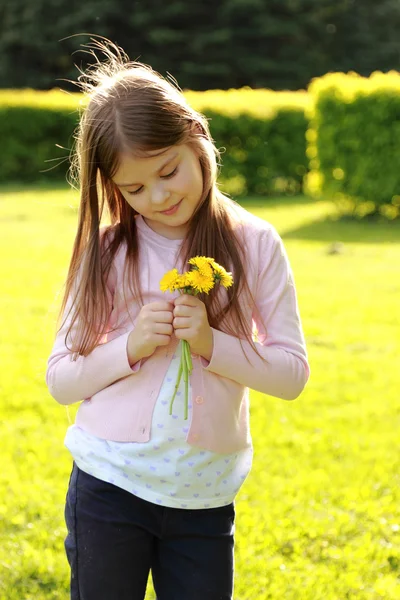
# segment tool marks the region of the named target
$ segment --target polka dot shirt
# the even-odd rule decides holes
[[[184,420],[184,385],[182,380],[174,401],[172,415],[168,412],[178,372],[181,346],[179,346],[172,359],[159,393],[152,418],[151,439],[147,443],[109,441],[94,436],[75,425],[68,428],[65,443],[78,467],[82,470],[100,479],[115,485],[145,500],[161,505],[176,508],[198,509],[218,507],[231,503],[234,499],[250,470],[252,461],[252,447],[234,453],[222,455],[190,445],[186,442],[191,416],[191,388],[189,395],[189,409],[188,420]]]

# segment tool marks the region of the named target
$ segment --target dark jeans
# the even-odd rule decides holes
[[[71,570],[71,600],[143,600],[150,569],[157,600],[232,600],[234,561],[234,527],[235,511],[233,503],[223,507],[193,510],[163,507],[143,500],[116,486],[98,479],[82,471],[74,463],[66,499],[65,516],[68,532],[65,542],[66,551]]]

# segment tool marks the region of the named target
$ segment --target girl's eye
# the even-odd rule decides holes
[[[144,186],[140,186],[142,187],[135,191],[128,191],[127,193],[130,195],[136,195],[140,193],[142,191],[143,187]]]
[[[172,172],[162,177],[163,179],[167,179],[171,178],[176,174],[178,170],[178,165]]]
[[[178,171],[178,165],[172,172],[164,176],[162,176],[162,179],[169,179],[176,175]],[[131,195],[136,195],[142,192],[143,186],[141,186],[138,190],[134,191],[128,191],[128,194]]]

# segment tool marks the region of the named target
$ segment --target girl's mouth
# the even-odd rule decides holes
[[[161,214],[170,215],[172,215],[176,213],[179,208],[180,204],[181,204],[182,200],[176,204],[174,205],[169,209],[165,211],[160,211]]]

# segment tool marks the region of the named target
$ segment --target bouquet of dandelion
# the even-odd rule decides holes
[[[228,272],[212,258],[197,256],[188,260],[191,267],[189,271],[179,274],[177,269],[173,269],[165,274],[160,283],[160,289],[164,292],[168,291],[171,292],[178,291],[182,294],[196,295],[200,293],[204,293],[208,294],[214,286],[220,284],[226,288],[230,287],[233,283],[232,274]],[[173,395],[170,404],[170,409],[169,414],[172,415],[172,406],[183,375],[185,385],[185,400],[184,419],[188,419],[188,412],[189,378],[193,368],[189,343],[185,340],[181,340],[181,360]]]

